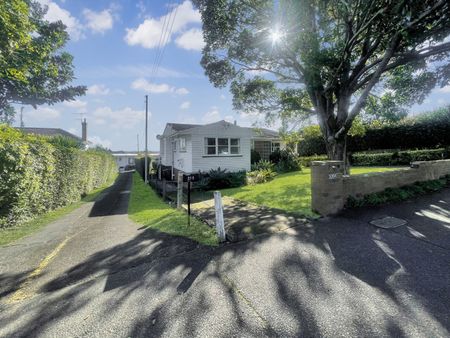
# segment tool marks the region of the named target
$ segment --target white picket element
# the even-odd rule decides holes
[[[226,240],[226,236],[224,226],[223,208],[221,195],[220,191],[215,191],[214,193],[215,209],[216,223],[216,227],[217,235],[219,239],[219,242],[223,242]]]

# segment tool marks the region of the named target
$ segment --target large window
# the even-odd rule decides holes
[[[205,138],[205,155],[209,155],[211,156],[215,155],[221,156],[236,155],[240,155],[241,151],[240,150],[240,139],[236,138]]]

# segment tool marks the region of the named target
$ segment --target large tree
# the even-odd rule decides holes
[[[69,39],[66,28],[61,21],[51,23],[43,19],[46,8],[42,8],[38,3],[32,0],[9,0],[0,2],[0,122],[11,122],[15,112],[12,103],[30,105],[35,108],[41,104],[50,104],[73,99],[77,96],[84,94],[87,89],[83,86],[71,86],[70,82],[74,79],[73,64],[73,56],[61,50]]]
[[[268,119],[280,118],[284,121],[294,118],[317,116],[330,159],[343,159],[345,140],[354,120],[369,102],[368,111],[379,104],[387,113],[403,114],[396,105],[406,105],[422,101],[429,91],[438,85],[445,86],[450,76],[449,54],[450,48],[450,2],[446,0],[375,0],[193,0],[202,16],[205,45],[201,62],[206,74],[215,86],[222,87],[230,84],[235,108],[240,111],[265,113]]]

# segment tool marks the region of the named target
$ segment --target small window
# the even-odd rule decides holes
[[[240,154],[240,139],[230,139],[230,153],[234,155],[235,154]]]
[[[229,139],[227,138],[218,138],[218,154],[221,155],[225,155],[229,154]]]
[[[128,158],[128,164],[134,164],[134,158]]]
[[[173,141],[172,142],[172,147],[174,152],[178,151],[177,150],[177,141],[175,140]]]
[[[272,142],[272,152],[280,150],[280,143],[278,142]]]
[[[179,151],[181,152],[185,152],[186,150],[186,140],[183,136],[183,138],[180,138],[179,141]]]
[[[205,154],[208,155],[216,155],[216,138],[205,138]]]

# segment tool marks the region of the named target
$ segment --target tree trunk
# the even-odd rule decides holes
[[[329,159],[331,160],[335,160],[344,161],[345,145],[345,138],[338,138],[340,139],[335,139],[332,141],[326,141],[327,154]]]

